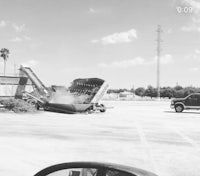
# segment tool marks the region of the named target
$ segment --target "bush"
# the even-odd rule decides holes
[[[4,108],[10,111],[13,111],[17,113],[22,112],[35,112],[36,110],[35,106],[23,100],[19,99],[2,99],[1,101],[0,99],[0,104],[4,105]]]
[[[135,92],[136,95],[143,97],[145,96],[145,89],[142,87],[140,87],[136,89]]]

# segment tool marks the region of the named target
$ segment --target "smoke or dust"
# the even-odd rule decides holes
[[[54,92],[50,101],[50,103],[66,104],[77,104],[90,103],[88,102],[90,97],[89,95],[75,95],[69,92],[65,91],[56,91],[58,92]]]

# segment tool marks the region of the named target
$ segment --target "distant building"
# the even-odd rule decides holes
[[[134,97],[134,93],[126,91],[125,92],[121,92],[119,95],[119,98],[122,99],[126,100],[131,99],[135,98]]]
[[[134,100],[135,98],[135,94],[131,92],[125,91],[126,92],[117,93],[113,93],[105,94],[103,98],[105,100]]]

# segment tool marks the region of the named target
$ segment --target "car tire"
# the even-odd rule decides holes
[[[179,104],[175,105],[175,111],[179,113],[183,111],[184,109],[183,105]]]

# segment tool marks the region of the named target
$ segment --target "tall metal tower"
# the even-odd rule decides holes
[[[157,33],[157,41],[156,39],[157,43],[157,97],[160,98],[160,64],[161,50],[161,42],[162,42],[161,38],[162,28],[161,30],[161,25],[158,25],[158,27],[156,31]]]

